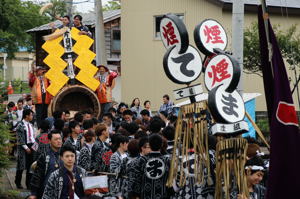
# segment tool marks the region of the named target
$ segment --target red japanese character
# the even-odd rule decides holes
[[[168,47],[170,45],[176,44],[174,43],[179,43],[178,39],[176,37],[174,30],[174,28],[171,22],[170,22],[164,27],[163,28],[164,32],[163,33],[164,38],[167,39],[167,43]]]
[[[223,59],[215,66],[216,65],[212,65],[212,72],[208,72],[208,76],[213,79],[212,87],[217,82],[219,82],[223,81],[223,80],[231,77],[231,73],[230,75],[227,70],[229,64],[225,61],[227,60]]]
[[[219,26],[217,25],[213,26],[210,27],[210,28],[207,26],[205,26],[204,33],[207,38],[206,43],[209,43],[210,42],[214,44],[219,43],[224,43],[224,42],[220,36],[221,31],[219,30]]]

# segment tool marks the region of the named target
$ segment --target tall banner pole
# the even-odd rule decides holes
[[[96,19],[95,24],[95,32],[96,50],[96,61],[97,65],[107,65],[106,52],[105,46],[104,23],[103,19],[102,2],[101,0],[95,0],[95,15]]]

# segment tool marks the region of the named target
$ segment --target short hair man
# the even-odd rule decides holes
[[[50,147],[49,147],[43,152],[42,152],[37,161],[37,165],[34,172],[33,176],[31,180],[31,191],[33,195],[37,196],[37,198],[41,198],[43,194],[45,186],[49,178],[50,174],[56,170],[61,166],[63,165],[59,158],[59,149],[61,148],[62,144],[62,139],[60,131],[56,130],[52,130],[48,135],[48,138]]]
[[[133,112],[132,111],[128,109],[129,110],[126,110],[122,113],[123,117],[123,121],[128,122],[126,123],[130,123],[134,120],[132,119],[133,117]]]
[[[111,113],[107,112],[109,113],[104,113],[103,118],[104,119],[102,119],[105,124],[107,125],[109,133],[112,134],[116,133],[115,132],[115,126],[113,122],[113,117],[112,113]]]
[[[173,107],[174,103],[170,101],[170,99],[169,95],[165,94],[163,97],[163,104],[160,106],[159,113],[162,111],[166,111],[169,116],[170,113],[171,115],[173,111]]]
[[[92,33],[90,32],[88,27],[82,24],[82,16],[80,15],[75,15],[73,19],[74,28],[75,26],[80,32],[77,34],[82,35],[86,35],[90,37],[92,37]]]
[[[129,198],[133,197],[144,198],[169,198],[167,195],[167,189],[165,185],[167,181],[170,163],[170,159],[159,152],[162,146],[163,141],[161,136],[157,134],[154,134],[149,137],[149,143],[151,150],[151,152],[145,156],[141,156],[131,168],[129,168],[128,177],[129,180],[128,185]]]
[[[60,168],[54,171],[50,176],[46,185],[44,193],[42,199],[51,199],[72,198],[82,198],[84,195],[84,191],[83,187],[82,178],[86,176],[86,171],[75,164],[76,156],[76,152],[74,148],[69,146],[63,146],[60,151],[60,158],[64,164]]]
[[[26,185],[29,190],[30,186],[30,182],[31,176],[30,169],[31,165],[33,162],[34,153],[35,151],[33,146],[35,142],[35,132],[33,126],[30,122],[32,121],[33,117],[33,111],[29,109],[25,109],[22,114],[23,118],[21,122],[19,122],[16,128],[17,140],[18,145],[17,146],[18,155],[17,158],[17,168],[15,180],[15,185],[16,183],[17,188],[23,188],[21,184],[23,170],[26,170]]]
[[[103,123],[101,123],[96,126],[95,131],[96,136],[96,140],[92,148],[91,165],[94,170],[104,172],[109,172],[109,161],[110,157],[112,154],[111,149],[109,145],[106,141],[109,137],[109,134],[107,126]]]

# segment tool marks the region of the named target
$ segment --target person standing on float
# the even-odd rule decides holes
[[[100,84],[96,91],[99,101],[101,105],[101,116],[105,113],[107,113],[109,108],[113,107],[112,106],[112,90],[114,89],[115,85],[115,79],[117,76],[117,74],[118,73],[109,71],[107,67],[103,65],[99,65],[98,67],[99,73],[99,78]]]
[[[35,72],[31,73],[30,74],[29,81],[29,85],[31,88],[31,93],[33,104],[35,105],[37,126],[40,127],[41,122],[46,118],[47,118],[48,105],[50,104],[52,96],[47,92],[47,89],[50,83],[48,79],[45,76],[46,69],[41,66],[36,67],[38,68],[31,70]]]

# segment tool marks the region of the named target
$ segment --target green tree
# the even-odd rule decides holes
[[[108,1],[107,4],[104,5],[103,10],[104,11],[116,10],[121,9],[121,4],[119,2],[113,1]]]
[[[10,146],[9,140],[13,138],[11,137],[8,125],[5,123],[6,115],[4,112],[5,112],[5,105],[3,102],[7,100],[6,86],[4,82],[0,79],[1,84],[0,85],[0,133],[0,176],[2,176],[4,169],[8,168],[9,164],[9,157],[8,150]]]
[[[39,10],[41,6],[34,3],[30,1],[12,0],[1,0],[0,3],[0,49],[8,53],[8,57],[13,57],[14,53],[18,51],[19,47],[27,47],[28,51],[32,51],[34,47],[34,43],[33,40],[32,35],[26,33],[26,30],[30,29],[35,27],[49,22],[50,21],[49,17],[39,15]]]
[[[282,55],[289,65],[289,69],[296,69],[300,64],[300,35],[297,31],[297,26],[295,25],[291,26],[288,30],[285,31],[281,30],[279,25],[275,26],[274,25],[274,29],[278,42]],[[261,70],[260,49],[259,39],[258,26],[257,22],[252,24],[250,27],[245,30],[244,35],[244,72],[247,73],[256,74],[262,76]]]

